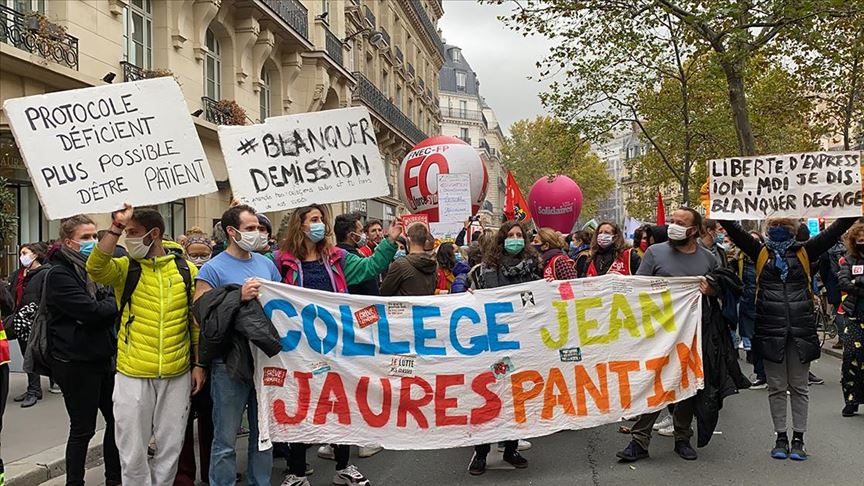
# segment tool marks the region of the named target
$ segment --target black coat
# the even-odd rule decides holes
[[[861,303],[864,303],[864,275],[854,273],[854,266],[864,266],[864,259],[855,256],[847,252],[844,258],[844,262],[840,267],[838,280],[840,289],[846,293],[846,298],[843,302],[843,309],[847,316],[860,317],[863,309],[859,308]]]
[[[200,296],[193,305],[193,313],[201,329],[199,341],[199,362],[208,367],[214,359],[224,359],[230,377],[249,384],[254,384],[254,369],[253,358],[249,344],[250,342],[272,357],[281,351],[281,344],[278,333],[269,318],[265,314],[258,300],[241,303],[241,285],[227,285],[207,292]]]
[[[791,343],[795,348],[802,364],[818,359],[821,353],[820,344],[817,334],[814,305],[811,294],[812,282],[807,280],[807,275],[797,256],[797,250],[803,246],[811,263],[815,263],[855,222],[858,218],[845,218],[836,221],[824,231],[804,243],[794,243],[787,251],[785,257],[788,267],[787,281],[782,281],[779,270],[775,264],[773,251],[769,250],[769,258],[760,275],[756,298],[756,311],[755,330],[752,344],[754,352],[771,362],[783,363],[786,355],[786,346]],[[764,244],[756,240],[737,223],[730,221],[720,221],[733,243],[755,262]]]

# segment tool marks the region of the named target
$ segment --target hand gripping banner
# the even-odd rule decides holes
[[[698,278],[661,278],[609,276],[568,281],[540,281],[466,294],[420,297],[387,298],[325,293],[270,282],[262,285],[260,301],[279,332],[283,351],[271,359],[254,347],[261,449],[269,448],[272,442],[332,443],[382,446],[387,449],[439,449],[546,435],[559,431],[592,427],[652,411],[694,395],[703,385],[701,353],[701,297]]]

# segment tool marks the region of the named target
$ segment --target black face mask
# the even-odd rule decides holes
[[[860,255],[864,256],[864,244],[856,244],[856,249],[859,254]]]

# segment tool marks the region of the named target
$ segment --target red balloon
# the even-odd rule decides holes
[[[566,234],[570,232],[578,219],[582,208],[583,196],[581,189],[576,182],[566,176],[558,175],[559,176],[544,177],[536,181],[530,189],[528,200],[529,207],[533,218],[537,226],[541,228],[546,227],[551,228]]]
[[[472,211],[476,214],[485,198],[488,184],[488,175],[485,163],[474,148],[460,139],[446,136],[438,136],[424,140],[410,151],[400,164],[397,180],[399,197],[411,213],[427,215],[430,222],[439,221],[438,208],[437,174],[466,173],[471,174],[471,189]]]

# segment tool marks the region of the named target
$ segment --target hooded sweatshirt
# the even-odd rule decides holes
[[[431,254],[425,253],[413,253],[392,263],[380,288],[380,295],[385,296],[413,296],[434,295],[437,283],[437,262]]]

